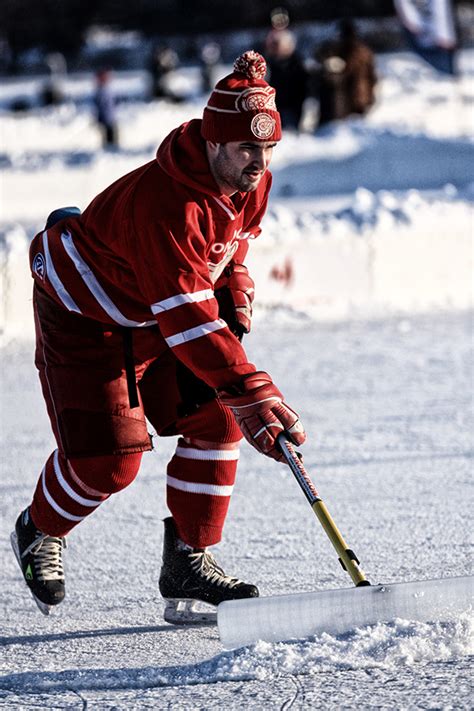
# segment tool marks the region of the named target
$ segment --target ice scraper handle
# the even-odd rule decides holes
[[[278,445],[284,457],[313,510],[336,551],[343,569],[347,571],[356,586],[371,585],[359,567],[359,561],[353,551],[348,547],[315,487],[292,443],[287,440],[286,435],[282,433],[277,436]]]

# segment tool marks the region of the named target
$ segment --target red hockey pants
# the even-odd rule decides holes
[[[152,449],[145,416],[159,435],[181,435],[174,455],[167,467],[167,503],[175,521],[180,538],[193,547],[203,547],[214,544],[220,540],[235,478],[241,434],[230,411],[218,402],[210,389],[185,370],[165,343],[157,327],[133,329],[133,349],[129,349],[128,369],[126,352],[131,330],[100,323],[63,309],[36,286],[34,300],[37,343],[35,361],[40,377],[44,397],[58,447],[48,459],[38,481],[31,508],[31,516],[37,528],[50,535],[64,535],[96,509],[100,503],[132,482],[138,472],[143,451]],[[133,388],[137,388],[137,404],[133,403]]]

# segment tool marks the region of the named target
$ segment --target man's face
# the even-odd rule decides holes
[[[210,159],[211,167],[214,177],[224,193],[230,195],[237,191],[250,192],[256,189],[262,177],[270,163],[276,142],[246,141],[244,142],[230,142],[223,144],[210,144]]]

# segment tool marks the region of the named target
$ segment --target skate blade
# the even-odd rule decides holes
[[[23,572],[21,562],[21,558],[19,550],[17,536],[15,531],[13,531],[10,536],[10,540],[12,548],[21,571],[23,577]],[[40,610],[45,616],[49,616],[51,614],[52,606],[48,605],[37,598],[30,588],[27,586],[35,602]]]
[[[166,600],[166,604],[164,612],[164,619],[168,624],[187,626],[192,626],[217,625],[217,614],[216,607],[202,601],[193,599],[187,599],[171,598]]]

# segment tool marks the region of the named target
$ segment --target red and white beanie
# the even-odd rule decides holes
[[[233,73],[220,80],[211,94],[203,113],[201,133],[204,139],[218,143],[249,141],[277,141],[281,139],[281,119],[275,103],[275,89],[265,81],[266,63],[262,55],[254,51],[247,51],[235,60]]]

